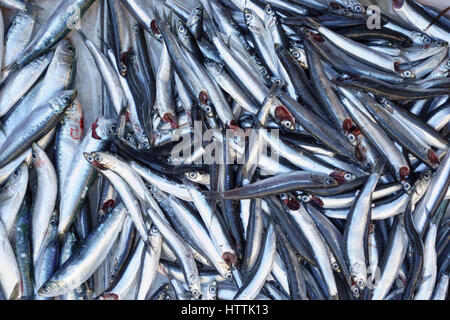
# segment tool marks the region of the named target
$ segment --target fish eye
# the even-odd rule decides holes
[[[69,103],[70,101],[70,97],[66,96],[63,98],[63,102],[65,103]]]
[[[201,6],[197,6],[196,8],[195,6],[195,10],[196,12],[200,12],[201,10]]]
[[[179,27],[179,31],[182,33],[186,32],[185,31],[185,29],[183,25],[180,25]]]
[[[267,6],[265,12],[266,10],[266,13],[270,15],[271,14],[273,13],[273,10],[271,6]]]
[[[334,184],[335,180],[331,178],[327,178],[326,180],[326,184],[329,185],[330,185]]]
[[[250,13],[246,13],[245,15],[245,19],[248,21],[250,21],[252,19],[252,15]]]
[[[285,193],[281,193],[283,194],[280,194],[280,199],[283,201],[287,199],[287,195]]]
[[[95,159],[91,156],[88,156],[87,159],[88,162],[93,162],[94,160]]]
[[[347,181],[351,180],[352,176],[350,173],[346,173],[344,176],[344,177]]]
[[[406,71],[403,73],[404,77],[409,78],[413,75],[412,74],[410,71]]]
[[[302,201],[306,203],[310,201],[311,197],[307,195],[303,195],[301,198]]]
[[[197,173],[195,172],[191,172],[190,171],[189,176],[191,179],[196,179],[197,177]]]
[[[292,52],[293,57],[298,58],[300,57],[300,53],[296,50]]]
[[[431,176],[430,172],[426,171],[428,172],[425,172],[423,176],[425,180],[429,180],[431,177]]]
[[[426,44],[431,44],[432,40],[430,39],[432,38],[426,37],[423,38],[423,43]]]
[[[362,7],[360,5],[356,5],[354,8],[354,10],[357,14],[358,13],[362,12]],[[372,10],[372,15],[374,12],[374,10]]]
[[[286,120],[282,122],[283,126],[289,129],[292,127],[292,123],[290,121]]]
[[[96,162],[101,162],[102,160],[103,159],[99,156],[97,156],[94,158]]]
[[[216,287],[215,286],[211,286],[209,289],[209,292],[213,294],[216,292]]]
[[[357,286],[361,288],[365,285],[364,280],[360,279],[357,279],[356,284]]]
[[[410,183],[406,182],[405,181],[402,185],[404,190],[407,191],[408,191],[412,188],[411,187]]]
[[[339,269],[339,267],[337,263],[336,262],[332,264],[332,266],[333,270],[338,271]]]
[[[233,278],[232,274],[231,273],[227,273],[226,276],[226,277],[228,280],[232,280]]]
[[[356,139],[356,138],[353,134],[349,134],[347,137],[350,142],[354,142]]]
[[[352,289],[352,291],[355,296],[359,296],[359,289],[355,287]]]
[[[151,229],[152,234],[153,233],[157,233],[158,231],[158,229],[154,224]]]
[[[13,176],[15,177],[19,176],[19,170],[17,169],[13,172]]]

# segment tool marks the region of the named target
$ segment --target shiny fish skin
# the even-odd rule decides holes
[[[26,163],[24,162],[16,169],[10,177],[5,185],[2,190],[2,198],[6,193],[8,199],[0,203],[0,219],[2,222],[9,237],[11,238],[17,214],[18,214],[25,196],[28,182],[28,168]]]
[[[63,39],[71,30],[74,24],[78,22],[86,12],[89,7],[93,4],[95,0],[71,0],[61,2],[61,3],[49,18],[45,25],[42,25],[32,40],[23,51],[19,57],[12,64],[6,67],[11,70],[24,66],[30,61],[45,53],[47,51],[56,43]]]
[[[3,115],[11,109],[14,105],[27,91],[41,75],[48,66],[54,54],[51,52],[43,56],[34,60],[21,69],[13,73],[11,73],[5,81],[0,91],[0,115]]]
[[[89,278],[95,270],[105,258],[120,230],[121,223],[125,217],[126,211],[124,205],[118,205],[107,219],[96,228],[71,256],[52,276],[39,290],[39,295],[47,297],[57,296],[67,292],[72,289],[74,289]],[[73,266],[79,266],[74,268]]]
[[[85,160],[83,153],[86,152],[98,151],[105,147],[108,140],[109,129],[112,124],[111,120],[104,118],[98,118],[88,131],[82,141],[79,145],[71,162],[69,173],[66,177],[62,190],[63,197],[60,200],[59,206],[60,210],[60,217],[58,231],[61,236],[65,234],[74,220],[76,213],[83,203],[89,188],[94,181],[96,174],[94,169]]]
[[[0,157],[0,168],[7,164],[31,146],[35,138],[36,139],[40,139],[52,130],[63,115],[64,112],[76,97],[77,92],[72,90],[64,91],[50,99],[48,103],[37,108],[30,113],[8,136],[8,137],[0,148],[2,153]]]
[[[366,0],[105,0],[0,0],[0,300],[185,300],[353,300],[446,300],[448,294],[450,169],[449,136],[450,100],[449,18],[421,0],[394,0],[381,6],[380,18]]]
[[[4,55],[3,65],[9,65],[15,61],[31,40],[34,28],[36,16],[36,11],[34,10],[29,12],[19,11],[17,12],[12,20],[7,32],[5,36],[5,40]],[[8,73],[2,70],[2,79],[6,78]]]

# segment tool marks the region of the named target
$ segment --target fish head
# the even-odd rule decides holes
[[[91,164],[97,168],[101,170],[110,170],[114,168],[117,162],[117,158],[111,154],[110,154],[106,152],[91,152],[90,155],[94,159],[90,158],[86,160],[91,160]]]
[[[189,36],[189,32],[188,29],[185,24],[182,20],[178,20],[177,25],[177,34],[180,39],[185,38]]]
[[[264,10],[265,25],[268,31],[269,30],[273,30],[276,26],[278,23],[277,15],[276,14],[271,4],[269,3],[267,3]]]
[[[432,171],[430,170],[425,170],[421,175],[414,184],[412,188],[413,189],[412,198],[413,203],[414,203],[418,202],[425,193],[429,187],[432,176]]]
[[[45,152],[38,144],[34,143],[32,145],[32,162],[35,168],[39,168],[44,161],[46,160],[47,156]]]
[[[70,65],[73,65],[75,61],[75,50],[70,39],[66,38],[61,41],[57,44],[54,57],[59,60],[57,61],[59,62],[66,63]]]
[[[49,104],[52,109],[54,113],[61,113],[70,106],[76,97],[77,95],[77,90],[64,90],[59,93],[54,97],[50,100]]]
[[[195,6],[193,10],[191,12],[189,17],[187,21],[189,22],[189,27],[194,25],[196,24],[202,19],[203,15],[203,6],[199,1]]]
[[[223,71],[223,66],[216,62],[210,59],[205,59],[205,66],[210,73],[213,77],[219,76]]]
[[[65,290],[59,285],[57,281],[55,281],[49,280],[41,286],[41,287],[38,291],[38,295],[42,297],[52,297],[64,294]]]
[[[185,177],[189,180],[193,182],[198,183],[205,185],[209,185],[210,180],[209,173],[200,171],[197,171],[193,170],[195,171],[190,171],[185,173]]]
[[[189,289],[194,299],[199,299],[202,297],[202,293],[200,283],[200,279],[198,274],[192,274],[189,279],[189,284],[190,282]]]
[[[247,26],[250,31],[256,33],[261,33],[265,30],[263,21],[250,9],[246,8],[244,10],[244,19]]]
[[[25,161],[19,167],[15,169],[13,173],[10,176],[7,182],[3,188],[2,193],[15,192],[22,183],[20,182],[28,179],[28,167]]]

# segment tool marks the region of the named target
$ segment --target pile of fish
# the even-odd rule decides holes
[[[0,9],[14,12],[8,29],[1,28],[0,147],[0,299],[71,299],[201,300],[432,299],[446,299],[449,282],[449,144],[450,92],[449,69],[450,20],[438,11],[413,0],[392,0],[393,17],[361,4],[356,0],[101,0],[64,0],[45,21],[38,21],[39,1],[0,0]],[[88,51],[103,84],[102,114],[87,128],[82,115],[94,107],[79,103],[75,68],[81,48]],[[96,3],[103,32],[94,40],[83,32],[83,16]],[[77,48],[68,37],[69,33],[81,40]]]

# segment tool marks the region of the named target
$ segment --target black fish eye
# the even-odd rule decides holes
[[[268,14],[272,14],[273,12],[272,8],[269,6],[267,7],[266,8],[266,13]]]
[[[88,156],[87,158],[88,162],[93,162],[94,160],[95,159],[91,156]]]
[[[252,15],[250,13],[246,13],[245,15],[245,19],[249,21],[250,20],[252,19]]]

